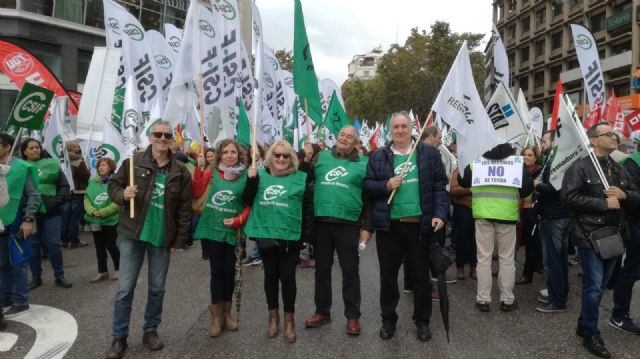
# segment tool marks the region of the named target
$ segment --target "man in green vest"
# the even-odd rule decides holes
[[[23,241],[35,232],[35,217],[41,202],[41,198],[37,188],[37,172],[35,168],[25,161],[10,157],[12,147],[14,143],[14,139],[6,133],[0,133],[0,163],[7,164],[12,167],[7,174],[7,182],[9,197],[7,205],[0,209],[0,219],[5,227],[0,233],[0,268],[1,272],[0,293],[3,307],[9,305],[19,308],[28,307],[28,300],[29,290],[28,286],[29,258],[17,258],[10,254],[11,248],[10,243],[15,243],[30,249],[30,242],[25,246]],[[0,330],[4,328],[3,315],[0,313]],[[18,241],[14,242],[15,237]]]
[[[149,284],[147,305],[145,315],[143,342],[149,350],[154,351],[162,349],[164,345],[156,332],[161,320],[166,278],[172,249],[184,249],[191,226],[191,177],[184,165],[177,160],[169,148],[173,136],[171,124],[165,121],[158,121],[152,126],[149,138],[150,145],[146,150],[133,153],[133,170],[134,184],[129,183],[130,165],[131,159],[126,159],[110,181],[108,191],[109,198],[121,207],[118,228],[118,246],[120,250],[120,267],[112,326],[112,342],[106,358],[121,358],[126,351],[130,317],[134,292],[142,264],[146,253],[148,262]],[[130,219],[131,199],[134,199],[135,217]]]
[[[475,227],[477,250],[477,288],[476,307],[483,312],[490,312],[492,278],[491,263],[494,246],[497,243],[500,267],[498,277],[500,291],[501,311],[508,312],[518,309],[513,292],[515,281],[515,260],[516,224],[519,218],[519,199],[529,196],[533,190],[533,179],[523,162],[521,188],[488,185],[488,186],[472,186],[472,163],[465,168],[463,177],[457,178],[461,187],[472,189],[472,210],[475,221]],[[497,146],[484,154],[483,158],[490,160],[503,160],[516,153],[511,144],[505,143]]]
[[[346,330],[348,334],[356,336],[360,334],[360,305],[361,301],[359,267],[359,241],[361,237],[365,245],[371,237],[370,209],[362,194],[362,183],[366,173],[367,157],[360,156],[355,146],[359,133],[351,126],[345,126],[340,130],[335,146],[329,151],[320,152],[317,162],[312,166],[313,148],[309,142],[305,143],[304,158],[300,168],[315,179],[314,192],[315,238],[314,246],[316,258],[315,269],[315,314],[305,322],[306,328],[314,328],[329,323],[332,297],[331,282],[331,273],[334,251],[337,252],[343,277],[342,290],[347,325]]]

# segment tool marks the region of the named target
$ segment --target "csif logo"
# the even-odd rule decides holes
[[[333,182],[339,178],[346,176],[349,174],[347,170],[343,167],[342,166],[338,166],[330,171],[325,175],[325,180],[329,182]]]
[[[273,68],[274,71],[276,71],[280,68],[279,67],[277,60],[273,58],[269,57],[269,59]]]
[[[174,52],[178,53],[181,45],[181,39],[175,36],[171,36],[168,41],[169,46],[171,47]]]
[[[56,135],[53,140],[52,143],[52,149],[54,153],[53,154],[58,160],[63,159],[63,144],[61,135]]]
[[[29,74],[33,68],[34,65],[32,59],[28,55],[18,52],[14,52],[9,54],[5,57],[3,61],[6,69],[10,74],[14,76],[23,77]]]
[[[406,175],[414,171],[416,167],[416,165],[410,162],[406,163],[404,163],[395,168],[395,172],[394,170],[396,176],[402,175]]]
[[[591,39],[587,36],[583,34],[581,34],[576,37],[575,43],[576,47],[579,47],[584,50],[588,50],[592,47],[592,43]]]
[[[142,41],[144,38],[144,32],[141,28],[134,24],[128,23],[124,26],[123,32],[133,40],[138,41]]]
[[[163,196],[165,192],[165,185],[161,183],[154,183],[154,186],[152,194],[152,199],[156,199]]]
[[[221,14],[224,18],[228,20],[232,20],[236,18],[237,14],[235,8],[226,0],[214,0],[212,3],[212,10],[214,10]]]
[[[293,88],[294,86],[293,78],[291,77],[286,77],[284,80],[285,83],[288,87]]]
[[[116,164],[118,164],[120,160],[120,154],[118,150],[113,146],[109,144],[104,144],[104,143],[98,147],[93,149],[93,154],[96,160],[105,157],[113,159]]]
[[[265,83],[267,87],[272,88],[274,87],[274,83],[272,78],[268,73],[264,73],[263,78]]]
[[[220,206],[224,206],[224,205],[229,203],[235,199],[236,197],[231,190],[223,190],[216,192],[212,197],[211,202],[215,205]]]
[[[46,95],[41,92],[35,92],[30,94],[23,98],[20,102],[16,104],[15,109],[13,115],[16,121],[21,122],[26,122],[32,119],[34,115],[46,110],[49,107],[43,102],[41,102],[46,100]]]
[[[210,23],[205,20],[200,20],[199,22],[199,26],[201,33],[208,37],[213,38],[215,37],[215,31],[213,27]]]
[[[172,65],[172,64],[170,60],[167,56],[161,55],[156,55],[155,58],[157,66],[164,69],[171,69]]]
[[[107,202],[108,200],[108,196],[106,192],[102,192],[96,196],[94,201],[96,205],[101,205]]]
[[[120,28],[118,20],[115,18],[111,17],[107,19],[107,25],[110,30],[114,33],[118,35],[120,35]]]
[[[264,193],[263,197],[265,201],[270,201],[274,199],[282,196],[288,192],[284,188],[284,186],[280,185],[273,185],[268,187],[267,187]]]

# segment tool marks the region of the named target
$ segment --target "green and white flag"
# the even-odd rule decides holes
[[[249,119],[247,113],[244,108],[244,106],[241,101],[240,105],[237,131],[237,139],[238,143],[244,146],[248,149],[251,144],[251,129],[249,123]]]
[[[119,167],[132,151],[119,132],[111,123],[107,123],[104,125],[103,142],[95,141],[85,141],[81,143],[82,152],[87,155],[88,160],[87,163],[92,175],[97,175],[97,161],[102,157],[110,158],[116,163],[116,167]]]
[[[40,131],[43,127],[44,119],[54,95],[54,92],[30,83],[26,81],[18,96],[9,116],[8,125],[23,128]]]
[[[323,114],[318,85],[318,80],[315,71],[309,43],[306,31],[303,13],[300,0],[295,0],[294,27],[293,73],[294,85],[295,92],[299,97],[300,108],[305,109],[305,101],[307,102],[309,118],[317,124],[321,124],[323,118]]]
[[[58,97],[54,103],[44,136],[43,147],[53,158],[59,161],[60,169],[64,174],[70,186],[71,191],[75,189],[71,168],[66,147],[67,142],[75,140],[75,136],[72,130],[62,122],[65,116],[68,97]]]
[[[348,118],[346,113],[339,100],[335,91],[331,98],[324,121],[324,125],[335,138],[336,140],[341,129],[345,126],[353,124]]]

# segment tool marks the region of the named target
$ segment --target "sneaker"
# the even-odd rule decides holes
[[[262,261],[258,258],[250,256],[243,262],[243,266],[251,266],[256,265],[258,264],[254,264],[254,262],[259,261],[261,262]]]
[[[545,305],[550,303],[549,297],[548,296],[544,296],[541,294],[539,294],[537,298],[537,301],[542,304]]]
[[[76,243],[70,243],[68,247],[68,248],[73,249],[86,247],[89,245],[86,242],[80,241]]]
[[[29,309],[30,308],[28,304],[24,305],[12,305],[9,310],[8,310],[3,314],[6,316],[16,315],[17,314],[25,311]]]
[[[544,313],[559,313],[566,312],[566,308],[559,308],[552,304],[553,303],[548,303],[546,304],[540,305],[536,307],[536,311]]]
[[[609,323],[608,323],[610,327],[614,328],[626,333],[636,335],[640,335],[640,327],[638,327],[628,315],[620,320],[617,320],[611,317]]]

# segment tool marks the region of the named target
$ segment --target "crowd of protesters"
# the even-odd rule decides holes
[[[434,126],[425,129],[421,138],[412,137],[412,124],[406,112],[394,113],[389,120],[390,144],[369,153],[362,145],[356,128],[343,126],[330,149],[307,142],[298,153],[285,140],[251,149],[230,138],[200,152],[186,155],[174,141],[171,124],[161,121],[154,124],[149,135],[150,145],[117,167],[110,158],[99,158],[93,179],[76,142],[67,143],[74,187],[72,192],[58,161],[48,157],[38,139],[24,139],[12,158],[14,138],[0,133],[0,288],[6,317],[29,309],[29,292],[43,285],[42,258],[49,258],[57,287],[72,288],[64,276],[63,249],[87,246],[78,238],[79,227],[91,230],[96,251],[97,273],[87,281],[117,280],[112,325],[112,339],[106,358],[122,358],[126,352],[134,290],[146,255],[149,286],[143,326],[143,343],[152,351],[164,348],[157,331],[162,318],[166,278],[172,251],[184,249],[200,240],[203,259],[210,263],[210,337],[218,337],[222,332],[239,330],[232,313],[238,257],[245,258],[244,265],[263,265],[267,336],[278,337],[283,309],[283,336],[288,343],[296,342],[296,266],[315,267],[314,307],[304,325],[309,329],[331,323],[332,290],[331,267],[336,259],[341,269],[346,334],[360,335],[361,296],[358,252],[375,236],[380,275],[380,337],[386,340],[395,336],[399,296],[398,273],[404,266],[405,293],[412,293],[415,334],[419,342],[431,339],[429,326],[433,300],[445,300],[431,283],[437,274],[434,265],[445,250],[456,258],[455,280],[477,280],[476,308],[482,312],[492,312],[492,276],[497,276],[500,311],[511,312],[519,309],[513,286],[530,284],[535,273],[546,275],[546,289],[538,294],[538,312],[555,313],[567,311],[569,290],[568,271],[571,253],[575,253],[582,268],[582,296],[576,330],[590,354],[610,358],[598,327],[599,306],[606,287],[612,288],[614,305],[609,325],[626,333],[640,335],[640,329],[629,316],[632,288],[640,273],[640,151],[630,155],[618,153],[619,140],[607,124],[591,126],[587,133],[608,184],[607,190],[590,158],[579,159],[566,173],[560,190],[551,184],[549,163],[553,158],[553,133],[545,133],[540,145],[518,150],[523,159],[521,187],[474,186],[472,165],[457,171],[455,139],[443,145],[441,131]],[[593,244],[593,237],[606,227],[623,239],[627,253],[606,259]],[[501,161],[517,154],[512,144],[500,144],[483,155],[484,160]],[[520,246],[525,252],[524,270],[516,281],[515,257]],[[450,245],[445,248],[447,226],[451,231]],[[493,258],[498,258],[498,272],[492,271]],[[0,331],[6,325],[0,313]]]

